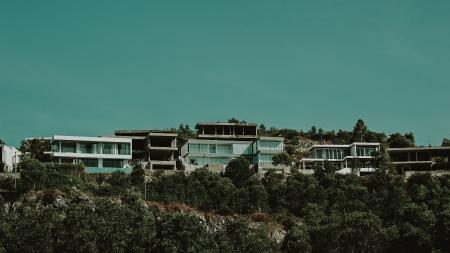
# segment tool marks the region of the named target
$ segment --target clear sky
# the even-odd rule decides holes
[[[59,134],[74,135],[107,135],[118,129],[178,127],[180,123],[194,124],[198,121],[224,121],[232,117],[269,126],[309,129],[313,125],[327,129],[352,129],[358,118],[363,118],[370,129],[388,133],[413,131],[420,145],[440,145],[443,137],[450,137],[449,95],[450,91],[450,1],[381,0],[373,1],[350,0],[272,1],[259,0],[255,1],[229,0],[181,1],[45,0],[0,0],[0,138],[15,146],[25,137]]]

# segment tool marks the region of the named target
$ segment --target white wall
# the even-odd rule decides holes
[[[5,145],[4,144],[1,148],[2,156],[2,162],[5,163],[6,167],[6,171],[11,172],[13,171],[13,165],[18,163],[19,161],[20,151],[13,147],[9,147]]]

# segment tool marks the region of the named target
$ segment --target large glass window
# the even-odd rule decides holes
[[[216,150],[218,154],[232,154],[233,150],[232,149],[232,145],[230,144],[219,144],[216,146]]]
[[[97,144],[95,143],[80,143],[79,146],[79,153],[92,154],[96,154],[97,152]]]
[[[111,143],[103,143],[103,154],[113,154],[114,149],[113,147],[115,146]]]
[[[369,147],[357,147],[356,150],[356,155],[359,156],[372,156],[373,154],[376,150],[375,148]]]
[[[72,142],[62,142],[61,145],[61,152],[70,153],[75,153],[76,151],[76,144]]]
[[[268,154],[259,154],[258,157],[258,162],[261,163],[272,163],[273,161],[272,157],[273,157],[272,155]]]
[[[282,146],[280,141],[259,141],[259,150],[267,150],[276,151],[280,151],[282,150]]]
[[[209,144],[209,153],[216,153],[216,145],[214,144]]]
[[[315,150],[316,156],[315,158],[318,159],[322,159],[323,157],[323,149],[317,149]]]
[[[86,167],[98,167],[98,159],[79,159],[79,163],[83,164]]]
[[[130,155],[130,145],[127,143],[119,143],[118,146],[118,151],[120,155]]]
[[[108,159],[104,159],[103,162],[103,167],[108,168],[122,168],[122,164],[123,164],[122,160],[116,160]]]

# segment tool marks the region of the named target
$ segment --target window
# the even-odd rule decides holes
[[[67,142],[66,143],[62,142],[64,143],[61,143],[61,152],[70,153],[75,153],[76,149],[76,145],[75,143],[71,143]]]
[[[218,154],[232,154],[232,146],[230,143],[229,145],[223,144],[219,144],[216,146],[216,150]]]
[[[110,168],[122,168],[122,160],[118,160],[104,159],[103,162],[103,167]]]
[[[260,150],[264,150],[281,151],[282,150],[282,146],[280,141],[259,141],[259,148]]]
[[[113,144],[109,143],[103,143],[103,154],[113,154]]]
[[[323,157],[323,151],[325,150],[321,149],[316,149],[315,154],[316,152],[316,157],[314,158],[318,159],[322,159]]]
[[[117,144],[118,146],[118,151],[120,155],[130,155],[130,145],[127,143],[121,143]]]
[[[91,143],[80,143],[79,146],[79,153],[92,154],[96,154],[97,152],[97,144]]]
[[[209,153],[216,153],[216,145],[214,144],[209,144]]]
[[[79,163],[83,164],[86,167],[98,167],[98,159],[79,159]]]

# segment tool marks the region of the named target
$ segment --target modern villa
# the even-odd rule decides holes
[[[128,163],[132,158],[131,152],[132,148],[132,141],[130,138],[110,137],[95,137],[73,136],[65,136],[55,135],[55,136],[48,138],[51,142],[51,151],[45,152],[51,155],[53,161],[59,163],[80,163],[85,165],[85,173],[109,173],[120,170],[127,173],[131,172],[131,168]]]
[[[437,170],[449,169],[450,153],[450,147],[412,147],[408,148],[388,148],[387,151],[390,157],[392,164],[398,169],[400,173],[405,174],[410,174],[415,172]]]
[[[272,156],[283,151],[284,147],[283,142],[284,138],[280,137],[260,137],[257,133],[257,124],[245,123],[199,123],[196,125],[197,133],[197,139],[189,139],[187,143],[181,148],[181,156],[184,162],[185,167],[189,170],[205,167],[218,167],[223,169],[231,160],[242,156],[249,161],[251,165],[256,165],[260,168],[265,168],[274,167],[272,163]]]
[[[333,144],[327,145],[313,145],[310,149],[311,156],[308,158],[303,158],[300,162],[303,170],[311,169],[311,166],[315,164],[327,161],[334,165],[338,173],[345,174],[351,173],[354,169],[358,168],[357,174],[364,174],[373,172],[374,168],[372,164],[374,152],[380,150],[380,143],[366,143],[357,142],[347,145],[337,145]]]

